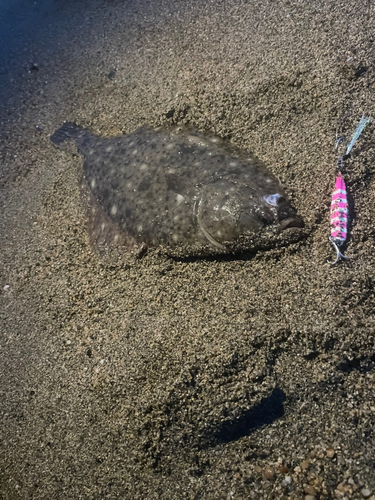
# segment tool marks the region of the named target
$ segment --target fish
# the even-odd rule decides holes
[[[271,173],[259,159],[216,136],[178,127],[172,130],[144,126],[127,135],[105,138],[97,136],[89,130],[70,122],[65,122],[49,139],[60,148],[65,141],[74,141],[79,154],[83,156],[83,177],[97,205],[105,213],[105,222],[100,223],[103,231],[108,224],[115,225],[117,241],[125,234],[137,245],[148,248],[159,247],[169,255],[178,257],[205,256],[240,252],[265,248],[273,241],[284,241],[283,235],[289,234],[290,240],[294,240],[304,224],[292,206],[278,178]]]

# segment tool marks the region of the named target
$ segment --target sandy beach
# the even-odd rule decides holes
[[[331,266],[335,254],[330,242],[330,204],[336,176],[335,135],[352,135],[362,115],[375,117],[375,4],[365,0],[298,2],[281,1],[103,0],[64,2],[46,0],[30,4],[7,1],[0,9],[0,207],[0,499],[157,499],[268,500],[375,499],[375,158],[374,123],[369,124],[354,147],[344,171],[351,215],[346,253],[352,259]],[[130,133],[141,125],[170,127],[180,125],[213,133],[260,158],[281,181],[305,225],[306,237],[290,245],[225,257],[180,259],[167,257],[152,248],[143,255],[101,250],[91,245],[80,187],[83,159],[75,150],[57,150],[49,138],[66,121],[75,122],[104,138]]]

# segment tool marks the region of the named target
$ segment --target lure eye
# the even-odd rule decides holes
[[[268,204],[272,206],[276,207],[285,201],[285,199],[278,193],[274,193],[276,194],[272,194],[263,196],[263,198],[266,202]]]

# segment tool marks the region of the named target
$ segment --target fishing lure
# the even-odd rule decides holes
[[[341,253],[339,247],[346,241],[347,235],[348,209],[346,186],[342,176],[342,171],[345,165],[345,161],[350,153],[351,150],[365,127],[371,118],[362,116],[360,121],[346,150],[345,155],[337,157],[337,168],[339,172],[336,178],[335,187],[332,197],[331,208],[331,235],[329,239],[336,251],[336,259],[332,264],[337,263],[340,258],[349,259],[349,258]],[[345,138],[342,137],[336,141],[336,150],[343,139]]]
[[[332,195],[331,210],[331,235],[329,239],[336,251],[336,259],[333,264],[337,263],[340,258],[348,259],[350,258],[340,253],[339,247],[345,242],[347,235],[347,227],[348,209],[346,187],[340,171],[335,181],[335,189]]]

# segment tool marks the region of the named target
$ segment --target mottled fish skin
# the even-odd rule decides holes
[[[158,129],[154,130],[143,127],[130,134],[114,138],[100,138],[88,130],[71,123],[66,123],[51,136],[52,143],[58,144],[70,139],[74,140],[80,153],[84,158],[83,172],[88,185],[103,209],[123,232],[134,238],[138,243],[166,248],[169,253],[181,256],[224,253],[261,247],[266,235],[275,237],[282,229],[299,228],[304,225],[289,204],[286,194],[278,181],[256,157],[243,152],[214,136],[208,136],[194,131],[177,129],[172,131]]]

